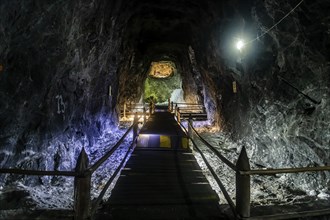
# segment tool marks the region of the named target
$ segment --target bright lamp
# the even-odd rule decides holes
[[[236,44],[236,48],[240,51],[244,48],[245,44],[245,42],[243,40],[239,39]]]

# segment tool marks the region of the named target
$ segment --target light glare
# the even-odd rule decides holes
[[[243,40],[238,40],[236,44],[236,48],[240,51],[244,48],[245,44]]]

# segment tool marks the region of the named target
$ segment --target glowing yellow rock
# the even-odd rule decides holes
[[[157,62],[152,62],[149,71],[148,75],[155,78],[166,78],[172,76],[174,73],[175,68],[175,64],[173,62],[167,61],[161,61]]]

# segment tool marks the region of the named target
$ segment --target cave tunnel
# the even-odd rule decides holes
[[[130,0],[24,1],[0,0],[0,168],[12,168],[38,170],[74,170],[79,154],[83,147],[92,163],[124,134],[125,128],[120,123],[120,110],[123,102],[148,102],[152,96],[161,104],[169,98],[177,102],[200,103],[205,107],[209,120],[198,128],[216,147],[219,151],[235,162],[242,147],[245,146],[252,167],[264,169],[269,168],[329,166],[330,162],[330,22],[329,18],[330,2],[326,0],[222,0],[158,0]],[[22,208],[44,208],[48,209],[72,207],[72,179],[59,177],[0,174],[0,212]],[[318,202],[330,207],[330,171],[277,175],[264,179],[259,176],[251,180],[255,187],[252,195],[256,206],[280,201],[290,205],[293,201]],[[102,178],[109,175],[110,165],[96,178],[94,185],[103,185]],[[68,194],[70,198],[61,198],[60,192]],[[225,184],[231,185],[231,178],[224,180]],[[112,160],[122,156],[119,152]],[[218,170],[224,169],[215,163]],[[37,193],[43,189],[44,194]]]

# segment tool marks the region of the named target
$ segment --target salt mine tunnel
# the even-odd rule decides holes
[[[138,219],[229,219],[268,215],[269,219],[329,219],[330,213],[330,28],[330,1],[324,0],[105,0],[48,1],[38,0],[0,0],[0,219],[90,219],[93,212],[81,207],[86,203],[94,212],[94,219],[131,219],[130,212]],[[170,103],[202,105],[206,120],[192,122],[196,129],[213,148],[213,152],[196,140],[197,144],[238,208],[232,212],[226,197],[203,160],[200,152],[193,150],[192,157],[207,180],[205,184],[217,193],[219,215],[205,207],[199,214],[199,206],[190,201],[186,209],[176,204],[167,210],[155,206],[141,207],[140,201],[149,196],[148,191],[138,199],[135,208],[114,209],[109,202],[120,185],[121,178],[130,168],[122,168],[118,175],[115,171],[127,153],[127,164],[139,154],[128,150],[134,134],[130,131],[119,148],[91,176],[90,186],[78,194],[79,170],[91,166],[116,145],[133,122],[125,115],[132,103],[148,107],[150,103],[165,108]],[[248,217],[239,212],[239,179],[235,184],[235,172],[214,155],[219,153],[235,165],[242,155],[247,156],[251,170],[294,169],[300,172],[280,172],[269,175],[236,175],[248,177],[250,202],[243,202],[249,209]],[[110,178],[117,174],[98,206],[92,205]],[[21,173],[25,171],[52,171],[54,175],[43,173]],[[165,152],[181,153],[180,150],[155,151],[158,156]],[[189,128],[187,120],[182,119],[182,127]],[[78,210],[87,211],[87,217]],[[66,171],[67,176],[56,174]],[[169,119],[159,121],[166,124]],[[143,129],[141,121],[138,130]]]

